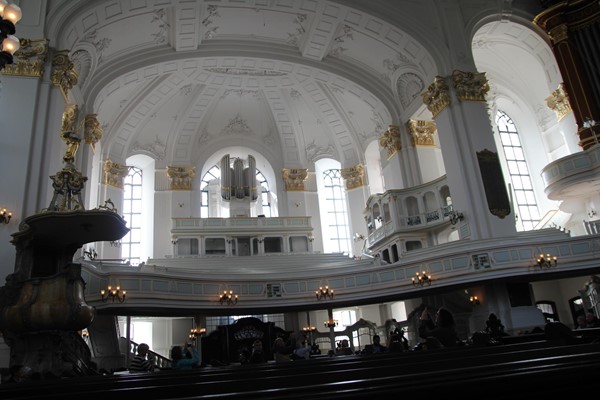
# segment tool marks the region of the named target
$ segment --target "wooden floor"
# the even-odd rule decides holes
[[[390,398],[418,395],[428,398],[433,395],[457,395],[491,399],[534,399],[543,396],[569,396],[579,392],[595,391],[600,373],[600,344],[597,339],[580,339],[572,341],[536,339],[510,344],[486,345],[395,353],[325,357],[278,364],[271,362],[258,365],[234,365],[219,367],[204,367],[191,370],[163,370],[152,373],[125,373],[53,380],[36,380],[23,383],[7,383],[0,385],[0,399],[84,399],[89,396],[116,399],[126,398],[159,399],[303,399],[325,396],[329,399],[367,399],[372,396],[384,396]]]

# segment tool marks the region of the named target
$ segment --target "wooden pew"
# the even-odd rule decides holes
[[[424,384],[438,376],[468,376],[472,379],[482,379],[476,374],[482,371],[493,371],[494,375],[505,376],[517,366],[539,369],[553,357],[563,364],[586,360],[591,352],[599,359],[600,345],[553,346],[548,342],[474,348],[474,347],[364,356],[337,357],[321,360],[306,360],[282,364],[247,365],[185,371],[163,371],[152,374],[137,374],[97,377],[75,378],[60,382],[48,381],[29,382],[25,387],[17,384],[12,393],[8,388],[0,387],[0,397],[20,399],[33,398],[64,398],[68,396],[85,396],[87,392],[116,397],[132,394],[149,399],[162,399],[171,396],[193,396],[201,392],[204,399],[212,396],[222,398],[265,398],[265,393],[284,393],[291,397],[295,391],[310,395],[315,387],[322,391],[330,391],[334,388],[339,391],[363,391],[375,381],[382,385],[381,390],[404,390],[411,387],[412,381]],[[443,386],[451,384],[442,379]]]

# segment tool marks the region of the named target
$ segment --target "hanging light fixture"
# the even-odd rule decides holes
[[[414,276],[412,279],[412,283],[414,286],[418,286],[431,285],[432,280],[431,275],[428,274],[424,271],[420,272],[416,272],[416,279]]]
[[[470,296],[469,300],[473,306],[477,306],[481,304],[480,301],[477,296]]]
[[[324,326],[328,328],[333,328],[337,326],[338,325],[338,321],[334,319],[332,319],[324,321]]]
[[[22,17],[22,13],[20,7],[14,4],[8,4],[7,0],[0,0],[0,42],[1,46],[0,53],[0,71],[8,64],[13,64],[13,55],[19,48],[20,46],[19,39],[13,35],[16,32],[15,25]]]
[[[536,261],[537,266],[541,269],[548,268],[548,269],[556,266],[558,261],[557,256],[553,256],[549,253],[545,254],[540,254]]]
[[[120,289],[120,286],[113,287],[109,285],[106,290],[104,289],[100,290],[101,298],[104,303],[110,299],[113,303],[117,301],[122,304],[126,298],[126,291]]]
[[[206,332],[206,328],[193,328],[190,330],[189,339],[191,340],[195,340],[199,337],[203,336]]]
[[[233,305],[237,304],[238,300],[238,295],[234,294],[233,290],[224,290],[222,294],[219,297],[219,301],[221,305]]]
[[[333,289],[331,289],[327,286],[323,287],[325,288],[321,287],[315,292],[316,294],[316,298],[319,300],[333,299],[334,293]]]

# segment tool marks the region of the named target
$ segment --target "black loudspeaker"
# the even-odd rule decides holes
[[[510,283],[506,285],[510,302],[511,307],[526,306],[532,306],[533,304],[530,285],[528,282],[521,282],[517,283]]]

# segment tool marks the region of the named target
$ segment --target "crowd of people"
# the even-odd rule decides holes
[[[276,338],[269,349],[265,349],[265,343],[260,339],[254,340],[250,349],[243,348],[239,353],[239,364],[256,364],[265,363],[271,360],[277,363],[308,359],[321,353],[319,346],[315,343],[310,344],[306,335],[293,332],[286,337],[280,336]],[[434,312],[428,307],[424,307],[420,313],[418,324],[418,343],[411,350],[417,350],[438,349],[459,346],[469,342],[460,340],[457,332],[455,319],[451,311],[444,307],[439,307]],[[410,351],[409,344],[403,329],[396,328],[389,333],[385,345],[380,335],[376,334],[372,336],[370,344],[366,344],[361,351],[353,352],[348,339],[342,339],[336,343],[336,349],[328,351],[330,356],[359,354],[368,355],[395,352]],[[483,329],[475,333],[470,340],[470,344],[485,344],[500,343],[503,337],[509,336],[502,322],[495,313],[490,313]],[[170,356],[172,369],[190,369],[200,366],[200,355],[193,343],[187,342],[182,346],[176,345],[171,348]],[[147,343],[142,343],[137,346],[137,353],[131,361],[129,371],[134,372],[153,372],[156,368],[156,363]],[[579,316],[574,330],[600,327],[600,321],[591,311]]]

